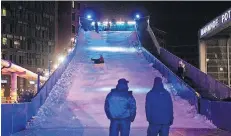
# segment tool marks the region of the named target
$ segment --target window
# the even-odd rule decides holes
[[[77,9],[80,10],[80,3],[78,3]]]
[[[38,66],[38,59],[35,59],[35,65]]]
[[[13,41],[14,40],[10,39],[10,48],[13,48]]]
[[[12,10],[11,10],[6,14],[9,14],[9,16],[15,17],[15,12]]]
[[[6,9],[4,7],[2,10],[2,16],[6,16]]]
[[[75,27],[76,26],[72,25],[72,33],[75,33]]]
[[[30,50],[31,50],[31,40],[28,40],[27,45],[27,49]]]
[[[39,30],[36,29],[35,32],[35,37],[38,37],[39,35]]]
[[[6,59],[6,55],[4,54],[2,54],[2,59]]]
[[[75,13],[72,13],[72,21],[75,21]]]
[[[48,46],[48,52],[51,53],[51,46]]]
[[[72,1],[72,8],[75,8],[75,1]]]
[[[45,38],[45,31],[42,31],[42,38]]]
[[[26,20],[31,21],[31,17],[30,13],[27,13],[27,17],[28,19]]]
[[[24,26],[20,25],[20,33],[23,33],[23,27]]]
[[[19,56],[19,63],[22,64],[23,64],[23,56]]]
[[[22,10],[19,11],[20,19],[23,19],[23,14]]]
[[[14,32],[13,31],[13,26],[14,25],[10,24],[10,33]]]
[[[42,52],[44,52],[44,46],[42,44]]]
[[[21,47],[19,48],[24,49],[25,49],[24,42],[22,41],[20,43]]]
[[[49,32],[49,39],[52,40],[53,38],[52,32]]]
[[[25,15],[25,20],[28,20],[28,13],[23,14]]]
[[[31,36],[35,37],[35,31],[37,31],[33,28],[30,29],[31,33]]]
[[[37,44],[35,44],[35,50],[37,50]]]
[[[35,23],[37,23],[38,19],[37,15],[35,15]]]
[[[16,55],[14,55],[14,61],[16,64]]]
[[[41,46],[40,48],[41,45],[41,42],[38,42],[37,47],[37,51],[41,52],[40,51]]]
[[[42,59],[42,66],[44,66],[44,59]]]
[[[6,31],[6,24],[4,23],[2,23],[2,32],[5,33]]]
[[[20,41],[14,41],[14,46],[15,48],[19,48],[20,46]]]
[[[30,8],[33,9],[34,7],[34,2],[29,2],[30,4]]]
[[[7,44],[7,38],[2,38],[2,44],[5,45]]]
[[[11,54],[10,56],[10,61],[14,60],[13,59],[13,56]]]

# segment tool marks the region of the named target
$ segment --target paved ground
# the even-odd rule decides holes
[[[66,128],[68,129],[63,128],[60,128],[56,129],[46,129],[32,130],[28,130],[24,131],[19,134],[15,134],[15,136],[39,136],[67,136],[65,135],[72,136],[98,136],[99,133],[100,135],[101,136],[107,136],[109,135],[108,130],[107,128],[84,128],[84,131],[83,129],[73,128],[74,129]],[[170,131],[170,135],[168,136],[230,136],[230,133],[222,130],[212,129],[195,129],[177,128],[172,128]],[[146,136],[146,128],[133,128],[131,131],[130,136]]]

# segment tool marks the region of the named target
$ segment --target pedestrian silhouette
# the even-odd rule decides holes
[[[111,122],[110,125],[109,136],[119,136],[119,132],[120,134],[120,136],[129,136],[131,122],[133,122],[135,118],[136,114],[136,102],[133,96],[131,91],[128,91],[128,83],[130,82],[123,78],[119,80],[118,79],[118,83],[115,89],[112,89],[110,93],[107,96],[105,102],[105,111],[108,118]]]
[[[151,91],[148,92],[146,96],[146,102],[145,106],[146,114],[147,121],[149,122],[149,126],[147,132],[147,136],[159,136],[168,136],[169,134],[169,129],[170,127],[173,123],[173,105],[171,97],[169,92],[165,90],[163,85],[162,80],[160,77],[156,77],[154,81],[154,85]]]

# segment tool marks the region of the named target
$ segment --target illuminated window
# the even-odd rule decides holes
[[[80,3],[78,3],[78,11],[80,8]]]
[[[6,16],[6,9],[4,7],[2,10],[2,16]]]
[[[7,44],[7,38],[3,38],[2,40],[2,44],[5,45]]]
[[[75,13],[72,13],[72,21],[75,21]]]
[[[72,1],[72,8],[75,8],[75,3],[76,2]]]
[[[75,33],[75,27],[76,26],[72,25],[72,33]]]

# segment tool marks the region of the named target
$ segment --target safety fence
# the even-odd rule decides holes
[[[218,100],[219,100],[230,97],[231,92],[231,88],[218,81],[209,75],[206,74],[190,64],[184,61],[178,57],[174,55],[166,50],[162,48],[161,47],[160,55],[161,59],[164,63],[168,65],[169,68],[173,71],[177,71],[179,61],[182,60],[186,67],[186,76],[190,78],[195,86],[196,91],[197,91],[206,95],[211,95]],[[207,96],[205,97],[209,98],[212,96]]]
[[[175,90],[172,90],[175,95],[179,96],[183,99],[189,100],[188,101],[191,105],[195,106],[196,109],[198,109],[199,96],[197,96],[197,95],[193,88],[192,88],[185,83],[177,76],[167,67],[160,61],[157,59],[150,53],[144,48],[142,46],[143,54],[148,62],[153,63],[153,68],[157,69],[162,75],[163,77],[167,78],[168,82],[173,86]]]
[[[211,120],[215,126],[216,125],[219,128],[224,130],[231,131],[231,117],[230,119],[231,111],[231,102],[215,101],[211,101],[200,97],[196,94],[194,89],[189,86],[182,80],[176,75],[167,67],[150,53],[145,49],[143,47],[143,53],[146,59],[151,63],[153,63],[153,67],[158,70],[163,74],[163,76],[167,78],[170,83],[174,86],[174,93],[184,99],[188,100],[190,104],[195,106],[198,110],[200,114],[205,115],[207,119]]]
[[[231,131],[231,116],[230,118],[231,112],[231,104],[230,102],[212,101],[204,99],[200,99],[200,114],[204,115],[210,120],[219,128],[224,130]]]
[[[163,75],[165,77],[169,80],[176,90],[175,92],[181,97],[189,101],[193,105],[197,107],[199,113],[206,116],[210,120],[219,128],[226,130],[231,131],[231,117],[230,119],[231,111],[231,103],[222,101],[211,101],[204,98],[198,97],[196,91],[202,94],[200,96],[204,95],[208,95],[207,98],[211,98],[212,97],[218,100],[224,99],[230,97],[231,89],[227,86],[214,79],[213,77],[204,73],[195,67],[188,63],[182,60],[186,67],[186,76],[189,77],[195,86],[195,88],[191,87],[187,84],[174,73],[177,71],[179,61],[182,59],[174,55],[163,48],[160,48],[160,61],[157,59],[150,53],[144,48],[144,55],[149,62],[153,63],[153,67],[160,71]]]

